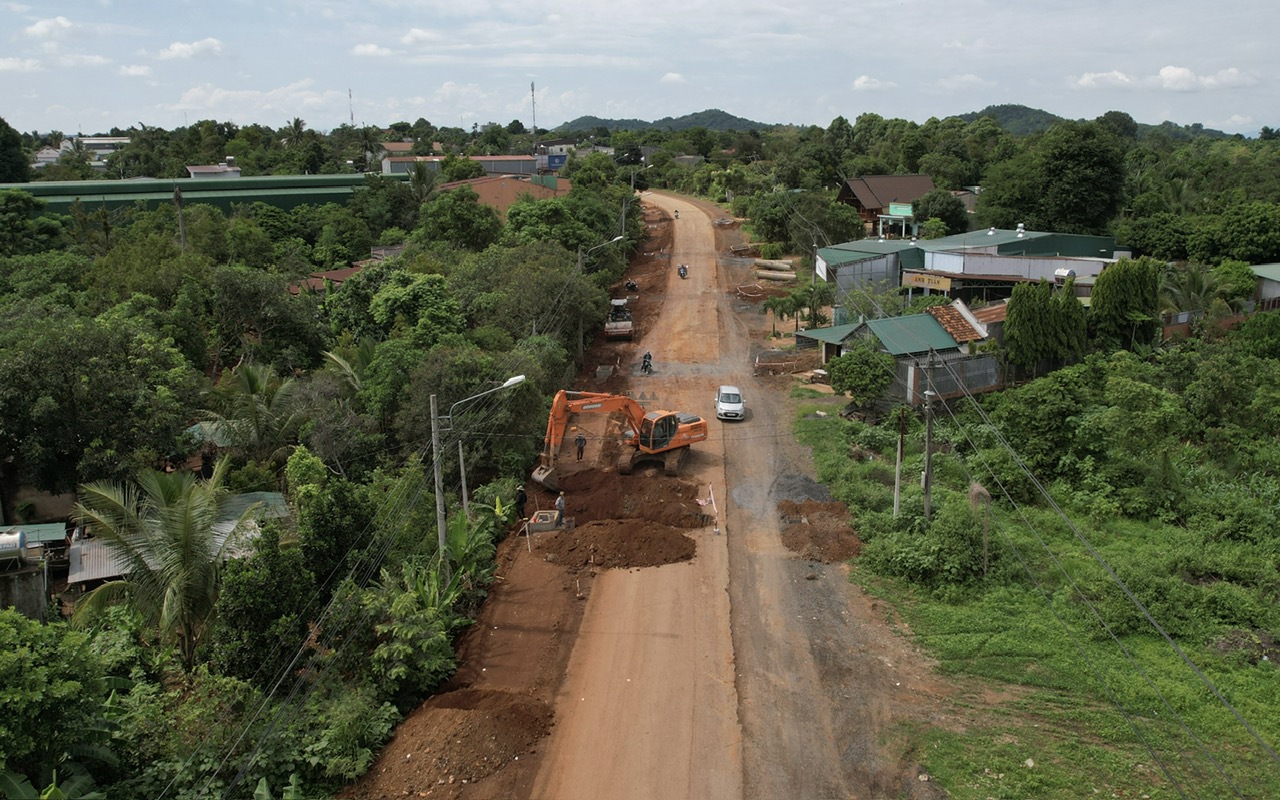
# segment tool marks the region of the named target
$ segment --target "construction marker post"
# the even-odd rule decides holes
[[[712,506],[715,519],[715,522],[713,530],[715,534],[719,534],[720,530],[718,516],[718,509],[715,501],[713,485],[709,483],[708,486],[709,496]]]

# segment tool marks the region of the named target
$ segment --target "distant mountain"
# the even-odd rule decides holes
[[[1042,132],[1058,122],[1064,121],[1064,118],[1045,111],[1014,104],[988,106],[981,111],[955,115],[966,122],[971,123],[982,117],[991,117],[1007,132],[1017,135],[1025,135]]]
[[[971,123],[982,117],[991,117],[1006,131],[1015,135],[1026,135],[1043,132],[1054,124],[1066,119],[1042,110],[1014,104],[988,106],[981,111],[955,115],[966,122]],[[1136,123],[1138,139],[1157,132],[1175,141],[1184,141],[1199,137],[1231,139],[1233,135],[1217,130],[1205,128],[1201,124],[1181,125],[1166,121],[1156,125]]]
[[[554,130],[553,133],[567,133],[577,131],[591,131],[601,127],[612,132],[625,130],[638,131],[655,129],[660,130],[681,131],[699,127],[715,131],[741,131],[769,129],[776,126],[756,122],[732,115],[718,109],[709,109],[704,111],[677,117],[668,117],[652,122],[635,119],[610,120],[592,116],[584,116],[565,123]]]

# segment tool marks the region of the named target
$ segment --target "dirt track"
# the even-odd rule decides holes
[[[635,309],[640,340],[594,346],[589,365],[618,364],[618,374],[599,381],[585,371],[581,389],[632,394],[648,407],[686,410],[709,418],[711,439],[692,451],[678,480],[651,469],[624,478],[611,471],[615,450],[605,417],[586,415],[575,421],[590,441],[581,465],[566,450],[564,479],[573,531],[509,538],[500,549],[500,580],[461,650],[462,665],[449,690],[426,703],[406,721],[366,778],[343,796],[358,798],[418,796],[461,798],[862,798],[946,796],[931,782],[921,781],[897,722],[934,719],[947,688],[933,677],[929,666],[885,621],[885,612],[848,583],[840,558],[856,555],[858,543],[810,475],[806,453],[791,437],[790,377],[753,377],[750,359],[766,328],[757,308],[733,296],[731,287],[748,282],[748,264],[719,255],[712,221],[724,213],[714,207],[653,193],[644,198],[654,236],[632,269],[642,288]],[[724,424],[713,419],[713,392],[720,383],[736,383],[748,401],[748,419]],[[653,352],[656,374],[640,376],[638,353]],[[546,508],[552,495],[535,492],[531,500]],[[675,275],[679,262],[691,265],[687,281]]]

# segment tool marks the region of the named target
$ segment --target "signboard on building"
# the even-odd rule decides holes
[[[950,291],[953,281],[949,278],[915,272],[903,271],[901,286],[906,287],[924,288],[946,292]]]
[[[889,216],[913,217],[913,208],[911,203],[889,203]]]

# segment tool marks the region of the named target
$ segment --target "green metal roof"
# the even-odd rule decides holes
[[[1280,263],[1254,265],[1251,268],[1255,275],[1263,279],[1280,282]]]
[[[958,344],[955,340],[932,315],[926,313],[870,320],[863,323],[875,335],[887,352],[894,356],[926,352],[930,350],[948,350],[957,348]]]
[[[795,336],[812,339],[831,344],[838,344],[844,341],[851,332],[860,326],[860,322],[824,328],[820,328],[797,332]]]

